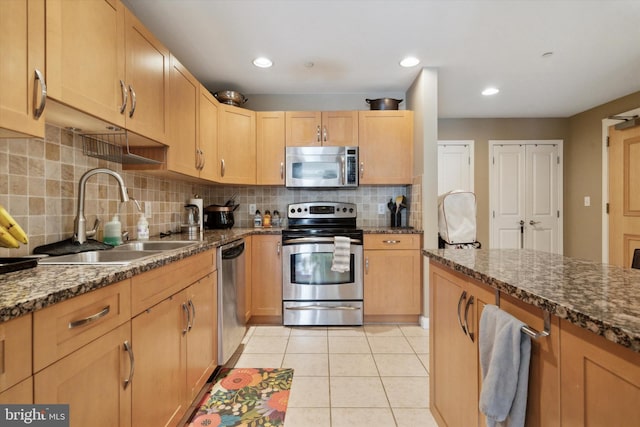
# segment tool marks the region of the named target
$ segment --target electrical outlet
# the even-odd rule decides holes
[[[152,214],[151,203],[152,202],[148,201],[144,203],[145,218],[150,219],[152,218]]]
[[[257,207],[256,209],[256,204],[249,204],[249,207],[248,212],[251,216],[255,214]]]
[[[587,207],[591,206],[591,203],[590,196],[585,196],[584,199],[584,206]]]
[[[376,212],[380,215],[384,215],[385,213],[386,205],[383,203],[379,203],[378,206],[378,212]]]

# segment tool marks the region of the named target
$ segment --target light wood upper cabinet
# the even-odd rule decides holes
[[[286,146],[358,146],[358,111],[339,111],[327,112],[305,111],[290,111],[286,113]]]
[[[124,127],[126,103],[125,95],[125,35],[124,26],[125,8],[119,0],[46,0],[46,53],[48,94],[52,98],[72,107],[100,118],[120,127]]]
[[[45,81],[40,79],[45,77],[45,13],[44,0],[6,0],[0,2],[0,49],[2,56],[0,63],[0,129],[0,137],[28,135],[44,138],[44,110],[39,113],[35,111],[44,106],[42,92],[45,87]]]
[[[171,54],[169,84],[169,97],[170,101],[169,122],[169,136],[166,142],[169,147],[167,155],[167,168],[171,171],[182,173],[191,176],[199,176],[198,163],[198,121],[199,111],[198,113],[200,82]]]
[[[256,132],[257,166],[257,176],[256,183],[259,185],[284,185],[285,181],[284,169],[285,165],[285,112],[256,112],[256,124],[257,128]]]
[[[383,111],[359,111],[359,132],[360,184],[384,184],[388,185],[403,184],[411,184],[413,180],[413,112],[408,110],[387,110]]]
[[[256,184],[256,113],[249,110],[225,104],[219,104],[218,137],[218,181],[222,183],[239,184]]]
[[[129,99],[128,107],[125,111],[126,128],[130,130],[146,136],[158,142],[165,142],[167,133],[169,73],[170,61],[169,51],[153,35],[128,9],[125,14],[125,50],[126,54],[125,73]]]
[[[200,85],[199,98],[199,109],[198,146],[196,150],[196,165],[199,170],[199,177],[208,180],[215,181],[217,174],[217,160],[216,156],[217,152],[218,130],[218,113],[219,103],[204,86]]]
[[[46,0],[46,51],[48,92],[51,98],[80,111],[162,143],[166,141],[168,104],[169,52],[119,0]]]
[[[421,279],[422,259],[420,252],[420,235],[415,234],[365,234],[364,239],[364,253],[365,261],[364,284],[364,316],[371,316],[389,315],[396,316],[414,316],[414,321],[421,312],[421,293],[422,283]]]

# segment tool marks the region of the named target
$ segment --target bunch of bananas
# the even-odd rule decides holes
[[[0,207],[0,246],[11,248],[19,248],[19,242],[26,244],[28,243],[28,237],[24,231],[1,204]]]

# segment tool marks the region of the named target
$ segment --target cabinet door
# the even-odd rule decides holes
[[[358,146],[358,111],[334,111],[330,112],[322,112],[322,146]]]
[[[186,411],[186,395],[185,391],[186,381],[186,341],[188,314],[186,291],[182,291],[143,312],[131,320],[132,335],[136,365],[132,396],[132,426],[174,425]]]
[[[189,331],[187,335],[187,398],[186,402],[187,406],[193,401],[202,388],[217,365],[217,273],[212,273],[193,284],[187,290],[188,298],[187,303],[191,314]]]
[[[33,403],[33,377],[30,376],[26,379],[10,388],[0,393],[0,403],[5,404],[29,404]]]
[[[252,316],[282,316],[282,266],[281,235],[256,235],[252,237],[252,285],[251,289],[252,295]]]
[[[126,83],[129,91],[129,105],[125,113],[126,117],[126,127],[130,130],[160,142],[165,142],[167,132],[169,73],[170,56],[169,52],[133,14],[127,10],[125,16]]]
[[[4,391],[21,381],[31,376],[32,370],[32,315],[28,314],[6,322],[0,323],[0,363],[0,392]]]
[[[169,137],[166,142],[169,147],[167,157],[168,166],[169,170],[197,177],[199,176],[196,160],[198,145],[197,135],[198,121],[199,83],[191,73],[172,55],[169,82],[169,98],[170,102],[169,125]]]
[[[122,85],[125,85],[124,22],[125,8],[119,0],[46,0],[46,70],[48,93],[51,98],[119,126],[124,127],[126,118],[119,112],[124,100]]]
[[[360,184],[411,184],[413,179],[413,115],[411,111],[405,110],[396,110],[392,111],[359,111],[359,132]]]
[[[421,284],[420,275],[422,258],[418,250],[365,250],[364,299],[364,315],[419,315],[421,311]]]
[[[256,124],[257,128],[256,137],[257,161],[257,178],[256,183],[259,185],[284,185],[285,127],[285,112],[256,112]]]
[[[634,352],[563,320],[560,324],[561,366],[562,426],[640,426],[640,412],[638,406],[640,399],[640,353]]]
[[[255,112],[221,103],[219,110],[219,126],[218,153],[220,182],[236,184],[256,184],[256,145]]]
[[[131,426],[131,391],[137,380],[134,376],[132,382],[126,382],[131,376],[133,368],[129,352],[125,348],[125,342],[131,345],[130,323],[127,322],[34,375],[34,404],[49,404],[60,403],[69,404],[70,426]],[[135,358],[137,375],[140,363],[136,352]]]
[[[245,245],[245,281],[244,302],[245,324],[249,322],[252,314],[252,251],[252,243],[253,239],[251,235],[244,237]]]
[[[34,111],[40,106],[42,99],[41,94],[44,82],[37,79],[36,69],[44,78],[45,72],[45,54],[44,50],[45,36],[45,9],[43,0],[6,0],[0,2],[0,48],[3,58],[0,64],[0,136],[13,136],[12,131],[38,137],[44,137],[44,116],[36,117]]]
[[[288,111],[286,114],[286,146],[322,146],[322,116],[321,112],[315,111]]]
[[[529,426],[560,426],[560,394],[559,377],[560,373],[559,328],[559,317],[551,316],[551,323],[550,336],[535,340],[531,340],[531,351],[526,419],[525,424]],[[501,297],[500,308],[539,331],[544,329],[542,313],[541,309],[534,308],[505,295]]]
[[[467,427],[478,425],[478,398],[477,377],[478,367],[476,346],[462,330],[460,324],[464,315],[464,307],[469,297],[464,278],[450,273],[430,263],[430,316],[432,327],[430,331],[430,405],[432,413],[440,425]]]
[[[215,182],[217,175],[217,161],[216,157],[218,141],[218,109],[219,103],[209,92],[204,86],[200,85],[199,100],[199,127],[197,160],[199,160],[199,174],[201,178]]]

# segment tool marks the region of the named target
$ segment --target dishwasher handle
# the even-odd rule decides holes
[[[228,244],[221,247],[221,256],[223,260],[228,260],[237,258],[244,253],[245,247],[244,239],[241,239]]]

